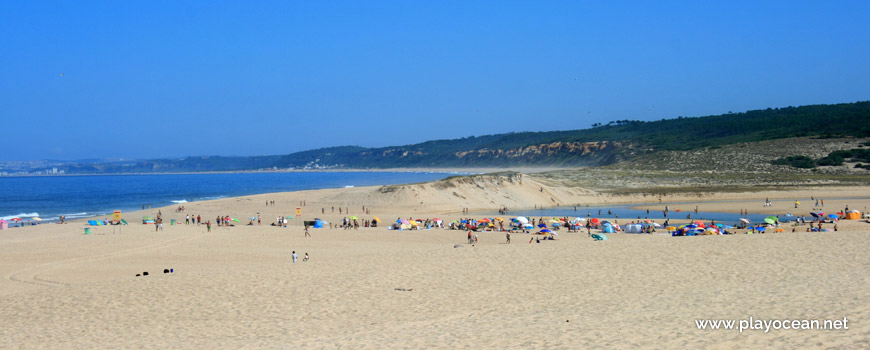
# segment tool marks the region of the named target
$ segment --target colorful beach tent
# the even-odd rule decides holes
[[[859,220],[861,217],[861,212],[856,210],[850,210],[845,213],[845,219],[850,220]]]

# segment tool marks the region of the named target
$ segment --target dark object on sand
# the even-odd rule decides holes
[[[459,248],[464,246],[461,244],[456,244],[455,243],[454,248]]]
[[[170,273],[174,273],[174,269],[172,268],[170,268]]]
[[[169,269],[164,269],[163,272],[165,274],[169,273]]]
[[[413,289],[403,288],[395,288],[395,290],[400,291],[413,291]]]
[[[142,276],[139,274],[134,275],[137,277],[138,277]]]
[[[147,272],[143,272],[142,274],[143,276],[147,276],[150,274]]]

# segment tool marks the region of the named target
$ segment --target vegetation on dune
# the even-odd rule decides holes
[[[838,166],[843,165],[846,161],[853,162],[870,162],[870,149],[860,149],[838,150],[831,152],[826,156],[815,160],[805,156],[793,156],[781,158],[771,161],[771,164],[780,165],[789,165],[798,168],[814,168],[817,166]],[[857,163],[854,168],[866,168],[868,166]]]

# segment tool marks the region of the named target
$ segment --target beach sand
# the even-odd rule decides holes
[[[608,241],[594,242],[584,233],[561,233],[556,241],[529,244],[530,235],[515,234],[509,246],[503,232],[480,233],[479,245],[467,246],[465,230],[389,231],[385,227],[354,230],[312,229],[307,239],[297,218],[287,228],[268,226],[279,215],[293,215],[300,201],[305,201],[302,218],[320,217],[338,223],[337,206],[344,205],[359,218],[436,217],[459,219],[462,206],[482,210],[544,201],[600,200],[603,196],[587,190],[545,188],[531,178],[493,183],[476,182],[340,189],[259,195],[185,204],[188,212],[213,221],[218,214],[246,218],[259,212],[264,223],[254,226],[214,227],[209,234],[204,225],[169,225],[169,218],[182,219],[186,215],[163,207],[164,231],[154,233],[154,226],[139,224],[137,218],[159,209],[124,214],[131,225],[94,227],[90,235],[84,235],[82,222],[43,225],[0,231],[0,296],[0,349],[140,348],[279,349],[295,347],[369,349],[396,348],[708,348],[870,348],[870,255],[870,223],[842,220],[839,232],[689,237],[658,235],[610,234]],[[849,330],[698,330],[695,319],[848,319]],[[766,194],[742,194],[742,199],[759,207]],[[808,197],[813,189],[781,193],[775,198]],[[851,199],[849,205],[859,209],[870,201]],[[294,264],[289,255],[294,250],[301,258]],[[372,215],[361,215],[363,205],[370,207]],[[312,260],[301,262],[306,251]],[[271,198],[277,206],[264,206]],[[146,270],[150,276],[134,277]]]

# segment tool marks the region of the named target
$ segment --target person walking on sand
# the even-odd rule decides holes
[[[206,223],[207,228],[207,232],[210,232],[211,230],[211,226],[210,221],[209,219]]]
[[[508,231],[506,234],[506,244],[510,244],[511,242],[511,233]]]
[[[311,235],[310,235],[308,226],[305,226],[304,233],[304,237],[311,237]]]
[[[292,262],[295,264],[297,261],[297,255],[294,250],[293,252],[292,250]]]
[[[303,262],[307,262],[309,260],[309,256],[307,252],[304,254],[303,261]]]

